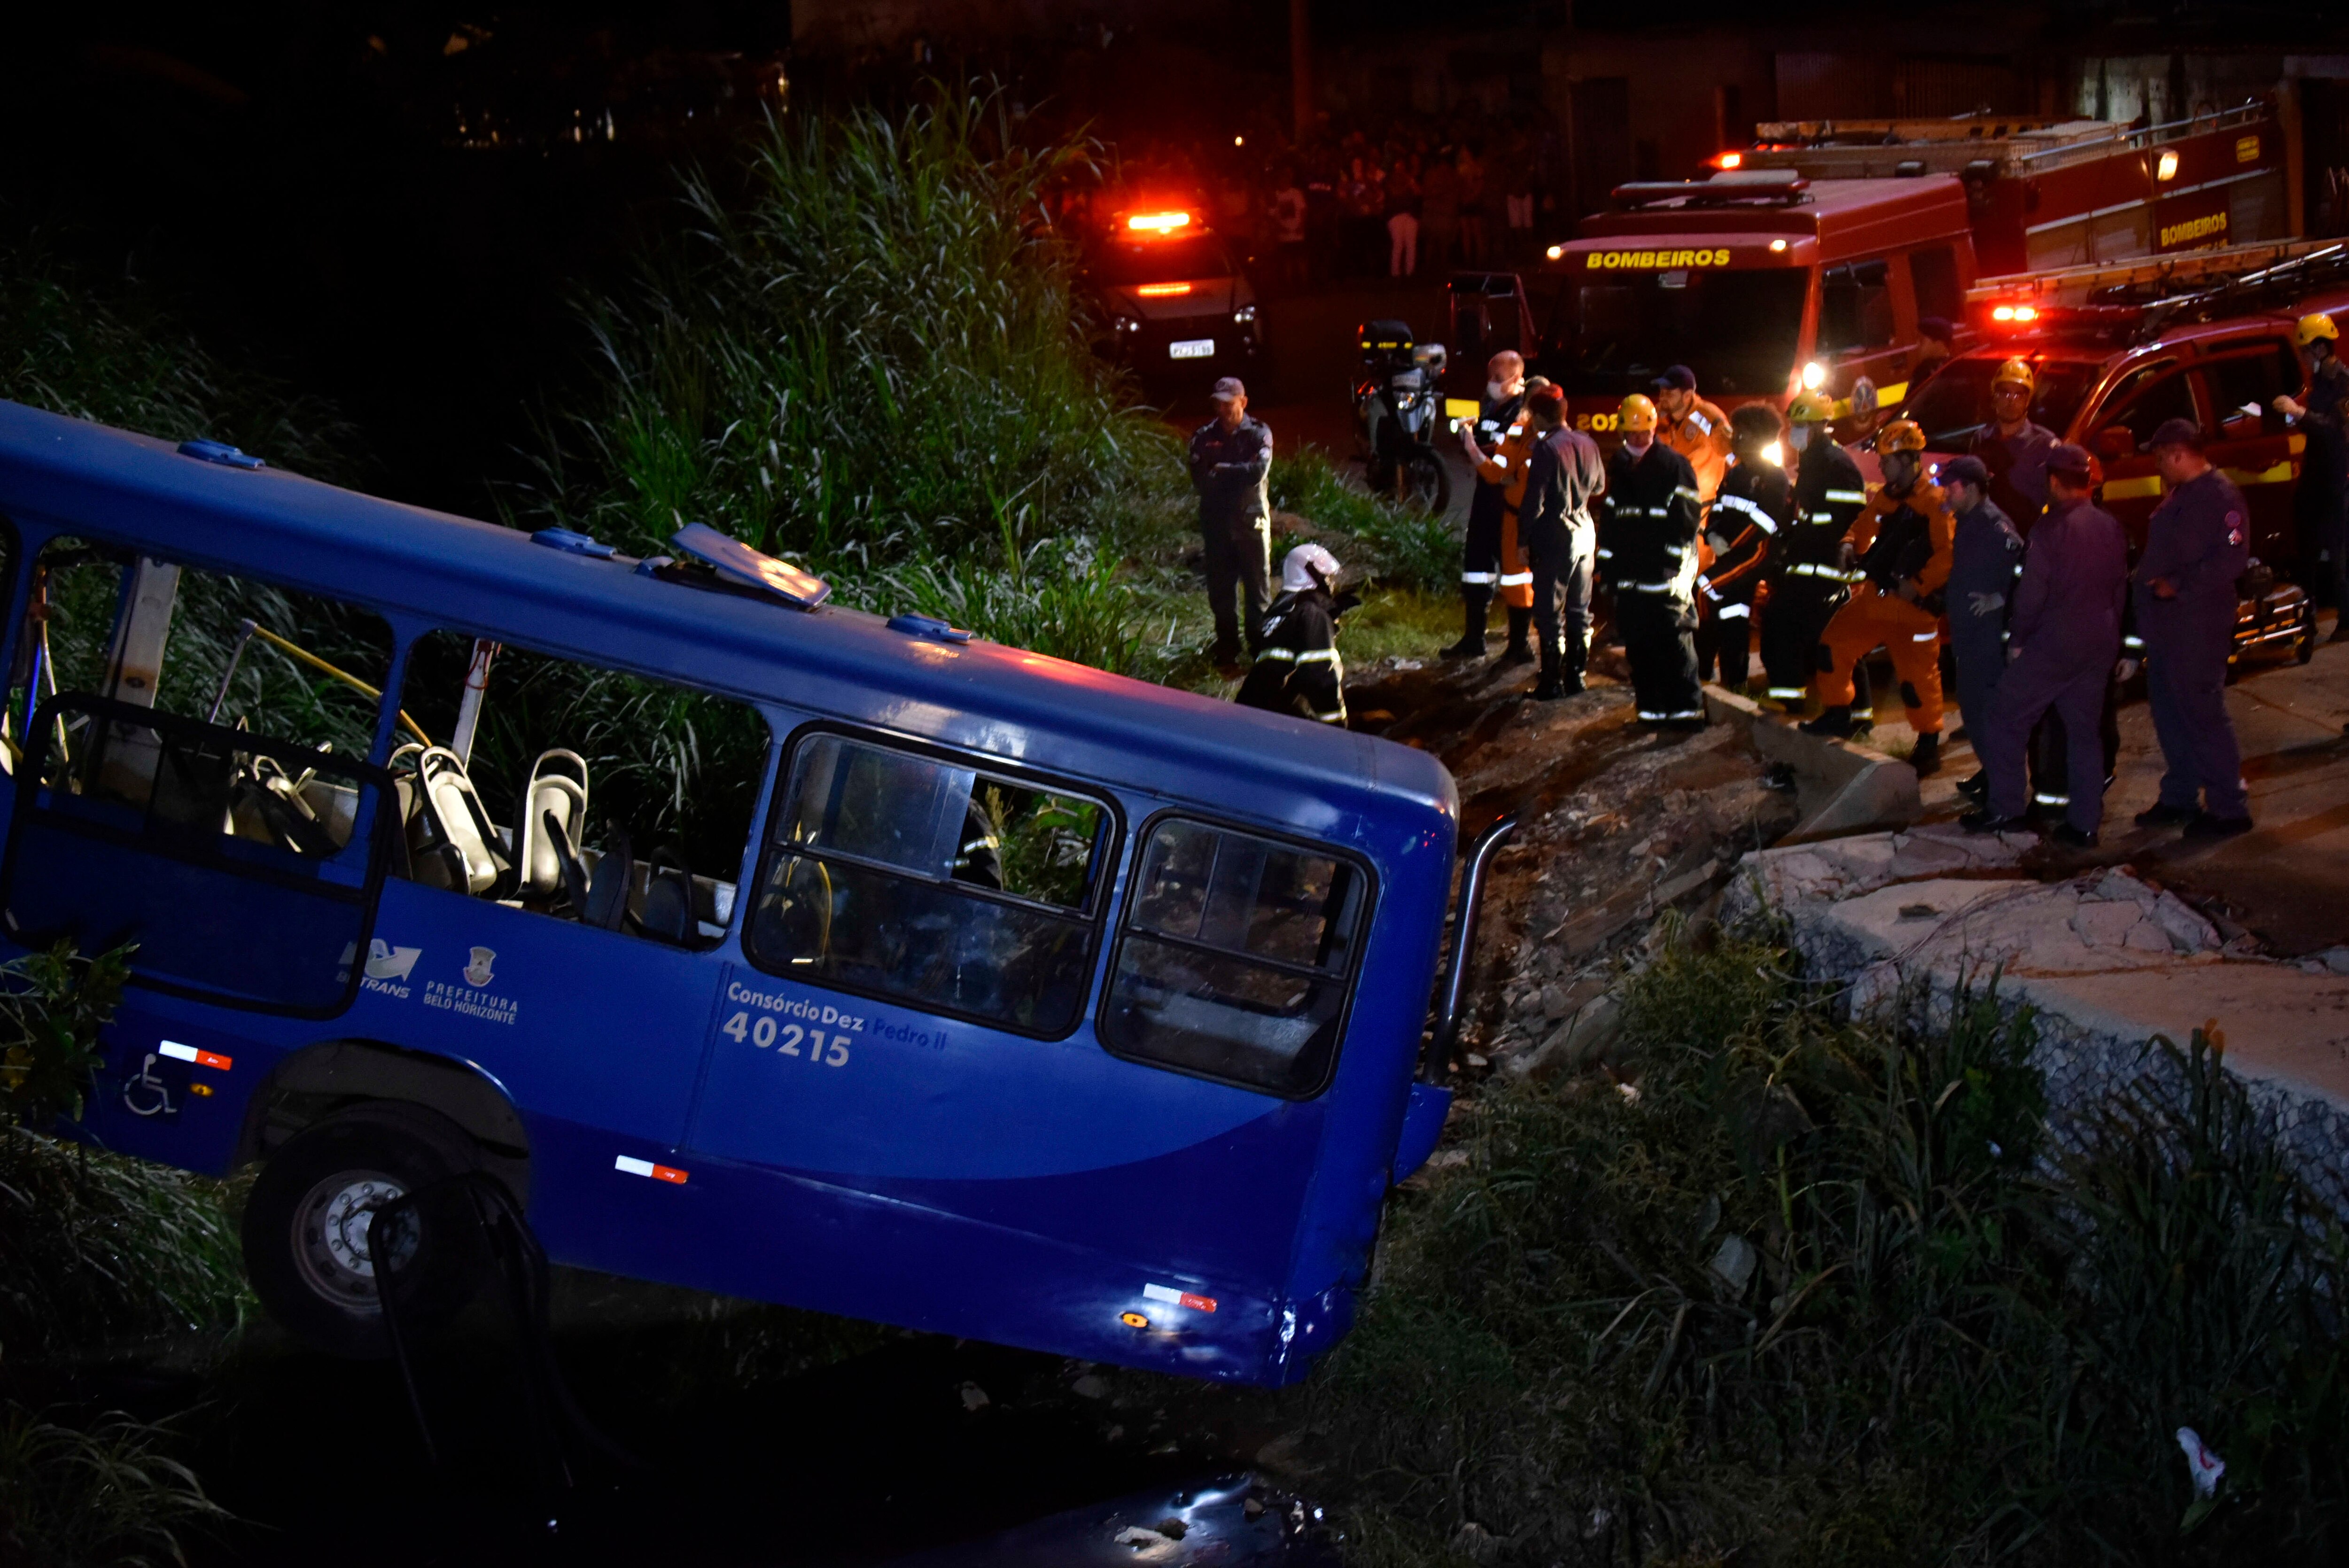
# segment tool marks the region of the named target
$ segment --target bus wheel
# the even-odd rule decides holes
[[[300,1132],[268,1159],[254,1184],[243,1222],[243,1251],[249,1276],[264,1306],[287,1331],[323,1352],[357,1358],[379,1358],[391,1353],[378,1289],[377,1242],[388,1241],[388,1261],[401,1280],[401,1328],[421,1335],[455,1315],[473,1295],[482,1272],[478,1238],[463,1221],[423,1211],[394,1238],[372,1235],[375,1212],[386,1203],[478,1167],[480,1160],[469,1138],[448,1119],[419,1107],[386,1103],[343,1111]]]

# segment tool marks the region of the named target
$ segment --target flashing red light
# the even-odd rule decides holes
[[[1131,214],[1125,222],[1128,231],[1149,232],[1164,234],[1189,226],[1192,217],[1186,211]]]
[[[1743,153],[1735,151],[1725,151],[1719,154],[1714,161],[1717,168],[1723,170],[1735,170],[1742,167]]]
[[[1193,285],[1187,283],[1143,284],[1134,291],[1143,297],[1159,297],[1183,295],[1191,293]]]
[[[2031,305],[2009,305],[2002,304],[1994,307],[1991,313],[1992,320],[1997,323],[2022,325],[2029,325],[2037,319],[2039,313],[2035,307]]]

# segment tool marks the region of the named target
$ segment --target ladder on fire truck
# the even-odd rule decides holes
[[[1984,279],[1966,292],[1969,315],[2002,325],[2059,316],[2076,325],[2105,325],[2133,329],[2137,336],[2153,335],[2170,324],[2286,308],[2318,290],[2349,284],[2349,241],[2297,240],[2137,259]]]

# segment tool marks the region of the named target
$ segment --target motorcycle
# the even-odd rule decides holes
[[[1358,452],[1371,489],[1413,510],[1433,515],[1442,515],[1450,505],[1451,475],[1435,443],[1444,425],[1441,382],[1447,357],[1443,344],[1415,344],[1408,323],[1384,318],[1364,323],[1359,330],[1362,371],[1353,393]]]

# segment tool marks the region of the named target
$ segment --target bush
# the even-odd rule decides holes
[[[1461,549],[1459,540],[1444,520],[1416,512],[1348,484],[1340,466],[1319,448],[1277,453],[1269,478],[1271,502],[1276,509],[1298,514],[1321,528],[1338,530],[1368,546],[1368,559],[1345,564],[1400,585],[1439,593],[1456,587]]]
[[[44,1128],[58,1118],[78,1119],[99,1057],[97,1034],[114,1015],[129,974],[129,948],[118,949],[93,960],[80,960],[70,944],[62,942],[46,952],[30,954],[0,965],[0,1126],[12,1121]]]
[[[1491,1091],[1467,1103],[1469,1162],[1394,1209],[1362,1324],[1314,1384],[1312,1423],[1328,1433],[1373,1537],[1438,1555],[1473,1522],[1509,1563],[1651,1561],[1761,1563],[2323,1561],[2339,1542],[2349,1455],[2337,1315],[2349,1271],[2340,1237],[2207,1048],[2159,1052],[2145,1077],[2113,1092],[2060,1157],[2049,1148],[2030,1014],[2002,1009],[1992,988],[1960,995],[1948,1027],[1930,1032],[1834,1022],[1769,944],[1723,941],[1709,953],[1671,950],[1625,985],[1630,1092],[1599,1080]],[[2196,1506],[2172,1432],[2192,1425],[2230,1465],[2216,1502]]]

